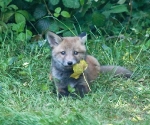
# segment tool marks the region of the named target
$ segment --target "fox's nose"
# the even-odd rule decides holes
[[[68,61],[67,63],[69,66],[73,65],[73,62],[72,61]]]

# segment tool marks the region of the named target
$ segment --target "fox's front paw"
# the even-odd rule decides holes
[[[76,92],[79,96],[80,94],[80,97],[84,97],[84,95],[88,93],[90,91],[88,86],[86,85],[78,85],[74,88],[76,88]]]
[[[58,89],[58,98],[62,98],[62,97],[70,95],[69,94],[69,92],[67,88],[60,88],[62,89]]]

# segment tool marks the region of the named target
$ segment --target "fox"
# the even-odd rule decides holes
[[[88,85],[92,85],[90,84],[98,77],[100,73],[109,73],[113,71],[114,75],[120,75],[124,77],[130,78],[132,73],[131,71],[121,66],[107,65],[100,66],[100,64],[96,58],[92,56],[87,54],[87,50],[85,44],[87,40],[87,34],[84,32],[77,36],[71,37],[62,37],[50,31],[47,31],[46,36],[46,38],[50,46],[51,50],[51,69],[50,73],[53,81],[57,90],[58,97],[60,98],[64,96],[68,96],[73,94],[68,90],[68,86],[74,88],[75,92],[75,94],[81,96],[79,97],[84,97],[85,94],[89,93],[90,89]],[[81,61],[81,60],[85,60],[88,65],[85,71],[84,72],[84,77],[82,73],[78,79],[77,79],[70,77],[73,72],[73,66]],[[85,80],[86,77],[86,82]]]

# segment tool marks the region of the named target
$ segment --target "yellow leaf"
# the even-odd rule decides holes
[[[74,73],[73,74],[72,73],[70,77],[77,79],[78,79],[81,74],[85,71],[88,65],[85,60],[80,60],[80,62],[74,65],[73,68]]]

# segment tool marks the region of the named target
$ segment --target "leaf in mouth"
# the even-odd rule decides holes
[[[81,74],[87,69],[88,65],[86,61],[84,60],[80,60],[80,62],[74,65],[73,68],[74,73],[73,74],[72,73],[70,77],[77,79],[78,79]]]

